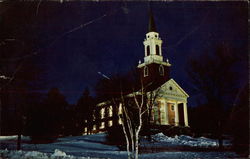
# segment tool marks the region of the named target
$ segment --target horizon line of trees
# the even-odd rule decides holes
[[[27,92],[23,94],[25,92],[7,92],[2,90],[0,93],[1,95],[2,108],[1,117],[1,135],[9,135],[20,134],[30,136],[34,142],[47,142],[52,141],[61,136],[76,135],[82,135],[84,130],[83,128],[87,126],[90,130],[90,126],[93,116],[93,112],[95,108],[95,102],[94,97],[90,96],[88,88],[85,88],[81,96],[78,100],[76,104],[69,104],[66,100],[64,95],[60,92],[58,88],[51,88],[47,94],[39,93],[31,93]],[[15,98],[21,95],[25,95],[25,100],[20,101]]]

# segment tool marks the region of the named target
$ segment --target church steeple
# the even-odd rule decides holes
[[[149,14],[149,19],[148,32],[156,32],[156,27],[153,15],[151,8],[150,7]]]
[[[169,79],[169,68],[171,65],[168,60],[164,61],[164,59],[162,55],[162,41],[160,37],[158,32],[156,32],[156,27],[152,11],[150,8],[149,13],[149,18],[148,33],[147,33],[143,43],[144,45],[144,50],[145,54],[143,63],[139,62],[139,65],[137,66],[141,73],[141,77],[142,77],[145,84],[149,83],[150,82],[157,83],[161,84]]]
[[[147,63],[152,63],[154,61],[163,62],[162,49],[162,41],[160,37],[159,38],[159,33],[156,32],[156,27],[152,11],[150,7],[149,12],[149,17],[148,30],[149,28],[147,35],[146,33],[146,38],[143,43],[145,48],[145,53],[144,62]]]

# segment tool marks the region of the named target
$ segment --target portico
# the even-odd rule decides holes
[[[156,103],[157,103],[154,107],[152,115],[154,115],[151,122],[152,123],[159,125],[164,125],[185,126],[189,126],[188,123],[187,99],[189,97],[187,93],[179,87],[179,85],[172,79],[170,79],[170,80],[160,87],[156,91],[155,95],[157,96],[155,104]]]

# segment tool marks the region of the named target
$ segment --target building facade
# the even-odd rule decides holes
[[[190,96],[172,79],[170,79],[170,69],[171,65],[168,59],[164,60],[162,52],[162,41],[159,34],[156,30],[154,19],[152,14],[150,14],[148,33],[147,32],[146,37],[143,43],[144,45],[144,59],[143,64],[140,60],[137,68],[139,69],[140,75],[144,85],[149,87],[149,91],[153,91],[156,96],[155,103],[157,103],[153,106],[152,117],[151,122],[158,125],[167,125],[184,126],[188,126],[187,102],[187,98]]]
[[[168,59],[164,60],[162,52],[162,41],[156,29],[155,23],[152,14],[150,14],[149,25],[148,32],[144,41],[144,58],[143,62],[139,61],[137,68],[139,73],[140,78],[142,79],[143,85],[147,87],[146,91],[148,96],[153,93],[155,97],[154,102],[151,113],[150,123],[154,125],[161,125],[184,126],[189,127],[188,122],[187,99],[189,96],[175,81],[174,79],[170,78],[170,69],[171,65]],[[106,131],[108,127],[111,127],[116,124],[121,124],[121,120],[118,116],[122,114],[122,107],[121,103],[116,106],[113,105],[111,101],[108,101],[97,104],[96,115],[99,117],[94,119],[92,133],[96,133]],[[87,131],[85,128],[85,132]]]

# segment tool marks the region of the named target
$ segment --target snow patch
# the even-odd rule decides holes
[[[30,152],[26,152],[24,156],[28,158],[31,157],[38,158],[42,158],[47,157],[47,155],[43,153],[35,151],[28,151]]]
[[[17,135],[13,135],[11,136],[0,136],[0,141],[7,140],[17,140],[18,136]],[[30,137],[21,135],[21,139],[24,140],[30,140]]]
[[[153,135],[153,139],[158,142],[168,143],[172,145],[182,145],[194,147],[212,147],[217,146],[217,140],[206,138],[205,137],[195,138],[189,136],[183,135],[172,137],[165,136],[163,133],[159,133],[155,135]]]
[[[55,149],[54,153],[50,156],[53,157],[63,157],[67,156],[66,153],[58,149]]]

